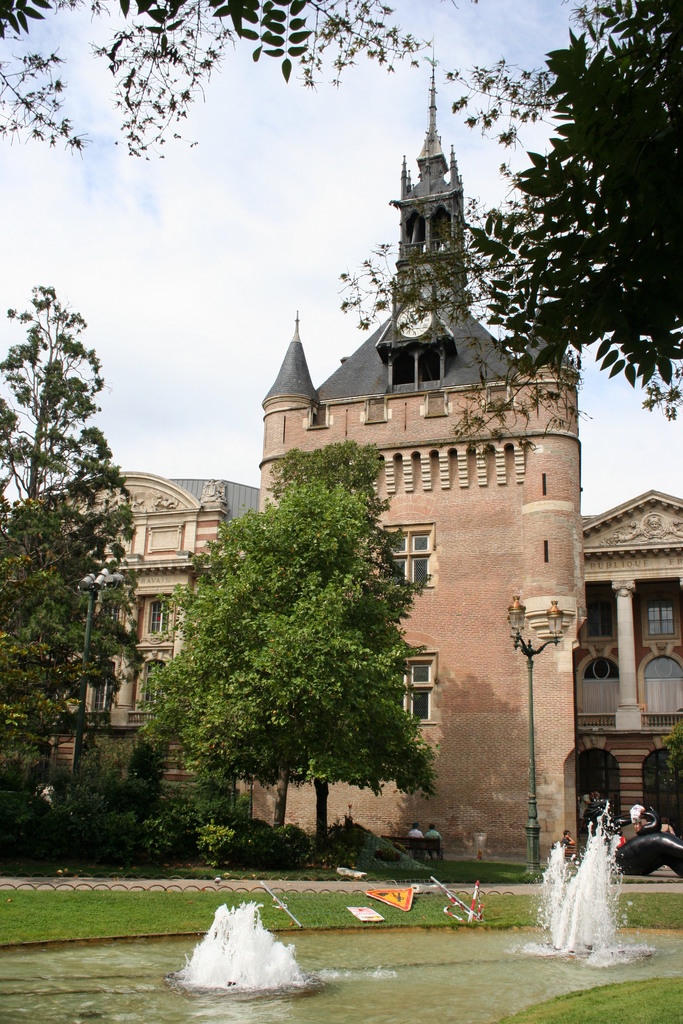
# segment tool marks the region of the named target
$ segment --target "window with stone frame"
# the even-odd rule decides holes
[[[108,712],[111,708],[114,689],[115,665],[113,661],[105,665],[102,679],[93,686],[91,706],[93,712]]]
[[[145,705],[153,704],[158,699],[162,692],[160,675],[165,667],[165,662],[158,660],[153,660],[146,663],[143,670],[144,674],[138,700],[138,704]]]
[[[668,714],[680,711],[683,706],[683,668],[677,659],[666,656],[660,656],[652,659],[645,666],[643,674],[647,711],[652,714]]]
[[[319,404],[319,405],[311,407],[309,417],[309,429],[321,428],[325,428],[329,426],[328,417],[328,406],[325,404]]]
[[[387,422],[387,409],[386,398],[379,398],[367,399],[365,405],[365,422],[369,424],[374,423]]]
[[[430,721],[433,716],[433,699],[434,669],[435,663],[433,658],[411,660],[407,665],[406,680],[407,693],[406,698],[406,710],[415,717],[423,721]]]
[[[168,628],[169,622],[168,605],[165,600],[155,600],[150,603],[149,610],[149,634],[156,634],[165,632]]]
[[[647,600],[647,615],[648,633],[650,636],[669,635],[673,635],[675,631],[674,609],[673,600],[666,598],[656,597]]]
[[[592,638],[599,637],[611,638],[613,635],[613,609],[611,599],[601,598],[596,598],[587,602],[587,635]]]
[[[610,659],[601,657],[591,661],[585,666],[582,679],[581,710],[582,714],[615,714],[619,703],[619,674],[618,665]]]
[[[397,570],[403,577],[411,582],[422,583],[429,585],[431,577],[430,570],[430,560],[433,550],[433,527],[426,526],[422,527],[401,527],[401,534],[394,552],[394,558]]]

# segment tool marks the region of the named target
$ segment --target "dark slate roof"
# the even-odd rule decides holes
[[[493,336],[480,324],[472,318],[468,318],[463,323],[450,327],[458,354],[447,356],[445,378],[436,387],[452,387],[479,383],[484,369],[484,377],[489,380],[504,379],[508,368],[504,360],[496,353]],[[361,345],[318,389],[318,395],[321,402],[339,399],[386,394],[387,390],[387,367],[377,350],[377,343],[390,326],[391,321],[387,321]]]
[[[298,336],[298,329],[290,344],[277,377],[265,398],[264,402],[272,398],[280,396],[295,396],[317,401],[318,396],[311,379],[302,344]]]
[[[220,481],[226,485],[227,498],[229,513],[229,518],[237,518],[250,509],[258,510],[259,504],[259,488],[224,480]],[[193,495],[200,502],[204,485],[208,482],[208,479],[193,479],[172,479],[171,482],[181,487]]]

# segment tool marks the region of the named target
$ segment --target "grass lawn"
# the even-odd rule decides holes
[[[603,986],[565,995],[531,1007],[515,1015],[503,1018],[498,1024],[602,1024],[613,1021],[623,1024],[678,1024],[683,1018],[683,978],[663,978]]]
[[[218,906],[224,902],[230,906],[252,899],[262,905],[261,914],[264,926],[281,934],[298,930],[285,913],[276,906],[266,891],[255,893],[221,891],[191,892],[84,890],[17,890],[0,891],[0,945],[122,936],[205,933]],[[683,1019],[683,978],[668,978],[605,986],[561,996],[504,1019],[500,1024],[601,1024],[615,1019],[620,1024],[676,1024]],[[327,892],[323,893],[298,892],[282,895],[290,910],[306,928],[373,928],[418,927],[477,928],[483,926],[460,924],[444,914],[445,897],[434,895],[417,895],[409,914],[374,901],[358,893]],[[683,930],[683,893],[631,893],[622,890],[620,912],[630,927],[659,928]],[[493,890],[485,896],[484,927],[517,930],[536,925],[536,897],[498,894]],[[384,924],[367,926],[358,922],[347,910],[348,905],[374,904],[386,919]]]
[[[0,896],[0,944],[144,935],[204,933],[210,925],[216,908],[223,903],[233,906],[249,899],[263,905],[261,913],[264,926],[270,930],[287,931],[296,927],[284,911],[277,907],[267,893],[208,892],[110,891],[75,890],[65,891],[3,890]],[[372,900],[357,893],[330,892],[314,893],[287,893],[283,898],[290,910],[305,928],[366,928],[348,912],[347,906],[373,904]],[[622,894],[621,911],[631,927],[683,929],[683,894],[653,893]],[[444,896],[430,895],[416,896],[410,913],[376,903],[386,922],[375,927],[482,927],[478,925],[462,925],[443,913],[446,902]],[[494,893],[485,896],[484,926],[496,928],[527,928],[536,924],[536,900],[531,896],[499,895]]]

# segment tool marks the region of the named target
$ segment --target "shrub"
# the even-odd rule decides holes
[[[374,852],[375,859],[388,863],[398,862],[401,858],[401,853],[396,849],[385,847],[378,847]]]
[[[157,805],[157,813],[143,822],[141,830],[141,840],[144,851],[153,861],[163,861],[171,859],[194,859],[198,853],[197,839],[200,823],[190,787],[182,787],[167,790]]]
[[[300,867],[306,862],[311,852],[311,840],[303,830],[294,825],[272,828],[257,818],[229,826],[212,823],[202,826],[198,832],[198,845],[201,853],[212,866],[233,866],[276,869],[288,869]]]
[[[227,865],[234,859],[236,831],[231,827],[212,823],[202,826],[198,831],[197,846],[200,854],[207,863],[215,867]]]
[[[358,857],[365,844],[367,833],[365,829],[347,818],[343,823],[337,822],[329,827],[325,847],[321,850],[316,850],[316,862],[326,866],[334,866],[343,865],[354,867]]]

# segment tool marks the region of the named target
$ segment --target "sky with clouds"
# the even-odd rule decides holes
[[[32,34],[67,58],[67,112],[91,140],[81,156],[35,143],[0,146],[0,188],[4,200],[0,309],[28,307],[33,285],[52,285],[89,323],[86,339],[102,359],[106,382],[100,421],[121,467],[172,477],[220,477],[257,486],[262,442],[262,400],[275,379],[299,313],[301,335],[314,384],[319,384],[365,339],[351,316],[340,312],[340,273],[357,269],[377,243],[397,241],[399,217],[389,203],[398,196],[403,155],[414,171],[428,122],[429,63],[399,65],[393,75],[361,58],[337,88],[322,82],[312,91],[282,79],[277,61],[252,62],[249,43],[230,52],[182,128],[194,145],[169,141],[162,158],[130,158],[120,137],[107,64],[91,56],[89,43],[107,38],[107,23],[77,11],[37,26]],[[503,55],[522,66],[538,66],[546,52],[567,42],[570,7],[561,0],[428,0],[395,4],[402,26],[434,44],[439,128],[445,153],[454,145],[466,194],[493,204],[505,194],[497,169],[505,156],[494,143],[469,130],[450,107],[461,91],[444,80],[448,69],[490,63]],[[682,426],[641,410],[641,397],[628,386],[589,370],[581,392],[584,514],[598,513],[652,488],[683,497]],[[1,320],[0,352],[22,339],[21,329]],[[526,136],[525,145],[538,149],[542,139]]]

